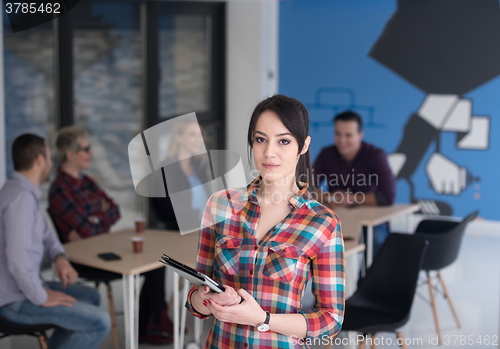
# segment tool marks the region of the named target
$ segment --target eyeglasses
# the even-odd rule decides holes
[[[79,148],[77,152],[84,151],[84,152],[89,153],[91,150],[91,145],[88,145],[88,146],[81,148]]]

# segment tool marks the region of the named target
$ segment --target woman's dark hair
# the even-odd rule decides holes
[[[294,98],[278,94],[261,101],[256,107],[253,112],[249,124],[247,141],[249,148],[249,159],[251,159],[254,134],[257,121],[261,114],[266,111],[272,111],[277,115],[283,124],[297,140],[298,144],[298,154],[302,151],[306,139],[309,135],[309,118],[308,111],[301,102]],[[295,176],[297,181],[305,182],[309,184],[312,191],[313,188],[312,173],[309,150],[305,154],[301,155],[297,165]]]

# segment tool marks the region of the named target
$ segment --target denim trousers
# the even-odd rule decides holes
[[[48,289],[63,292],[77,299],[77,302],[71,307],[64,306],[44,307],[35,305],[28,301],[22,301],[11,303],[0,308],[0,316],[13,322],[30,325],[35,324],[54,324],[56,327],[48,343],[49,348],[54,349],[97,349],[110,330],[111,326],[109,314],[107,311],[99,307],[100,301],[100,295],[96,290],[82,285],[71,285],[63,288],[61,283],[57,282],[47,282]]]

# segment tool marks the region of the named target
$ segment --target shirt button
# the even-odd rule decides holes
[[[258,246],[254,246],[254,250],[258,250]]]
[[[248,348],[249,344],[248,346],[248,343],[244,343],[244,347],[247,348]]]
[[[253,270],[251,270],[249,271],[250,275],[253,275]]]

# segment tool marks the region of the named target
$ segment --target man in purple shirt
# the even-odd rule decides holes
[[[0,191],[0,316],[12,322],[29,325],[40,324],[54,324],[56,328],[48,343],[51,348],[97,349],[111,328],[109,314],[103,309],[99,308],[100,296],[95,290],[81,285],[71,285],[78,275],[69,262],[63,248],[56,235],[50,228],[38,202],[42,194],[39,186],[48,180],[52,164],[50,151],[43,138],[32,134],[25,134],[17,137],[12,146],[12,153],[15,171]],[[62,282],[45,282],[40,275],[40,267],[45,254],[55,263],[55,274]]]
[[[351,111],[346,111],[334,117],[335,138],[335,144],[322,149],[314,164],[314,171],[315,185],[321,188],[325,188],[327,192],[318,192],[320,201],[333,209],[338,205],[350,206],[357,205],[392,205],[395,198],[395,179],[388,164],[387,157],[383,150],[363,141],[362,121],[359,115]],[[387,224],[374,227],[374,255],[388,234]]]

